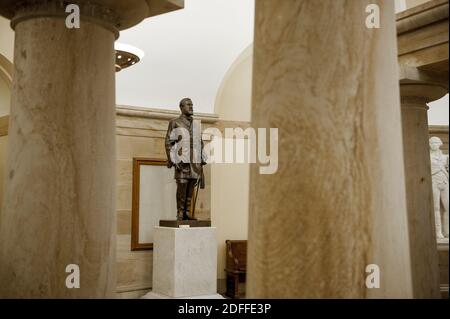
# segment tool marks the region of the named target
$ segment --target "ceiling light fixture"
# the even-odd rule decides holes
[[[144,52],[140,49],[130,45],[116,42],[115,44],[116,58],[115,66],[116,68],[116,72],[118,72],[125,68],[132,66],[139,62],[144,56]]]

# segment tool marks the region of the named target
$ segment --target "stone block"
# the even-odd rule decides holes
[[[173,298],[212,295],[217,294],[217,248],[216,229],[213,227],[198,227],[184,228],[162,227],[155,227],[154,238],[153,273],[153,293],[165,295]]]

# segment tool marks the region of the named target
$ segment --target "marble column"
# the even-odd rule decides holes
[[[440,298],[438,256],[437,251],[431,179],[429,140],[429,132],[427,114],[428,107],[426,103],[436,100],[445,95],[448,91],[441,86],[416,83],[400,83],[401,99],[402,123],[407,203],[410,246],[411,262],[414,296],[416,298]]]
[[[412,288],[402,146],[394,6],[394,1],[385,0],[314,0],[256,1],[252,121],[252,127],[275,127],[279,129],[278,146],[278,171],[272,175],[261,175],[256,165],[251,170],[247,292],[250,298],[378,298],[412,298]],[[366,7],[370,4],[380,5],[381,29],[369,29],[365,27]],[[377,288],[365,285],[368,274],[375,274],[373,269],[378,269],[380,276],[372,282]]]
[[[20,6],[11,0],[0,3],[0,13],[11,20],[11,25],[15,30],[14,81],[12,95],[4,201],[0,217],[0,298],[92,298],[113,297],[115,290],[115,132],[115,70],[114,42],[119,30],[136,24],[149,15],[167,12],[179,7],[169,2],[167,9],[162,7],[166,1],[157,0],[157,5],[149,9],[156,1],[89,1],[70,1],[80,6],[81,28],[66,28],[66,1],[48,0],[25,2]],[[67,274],[66,267],[71,264],[79,265],[81,287],[69,289],[66,285]]]

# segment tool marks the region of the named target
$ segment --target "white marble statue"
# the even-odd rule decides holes
[[[438,239],[448,238],[449,234],[449,156],[442,153],[439,147],[443,144],[440,138],[436,137],[429,138],[431,166],[433,195],[436,229],[436,235]],[[442,203],[443,211],[441,214],[441,204]]]

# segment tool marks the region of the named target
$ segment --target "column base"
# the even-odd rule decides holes
[[[438,239],[438,245],[437,243],[439,261],[440,283],[440,293],[442,299],[449,299],[449,241],[448,237],[443,239]]]
[[[158,293],[152,291],[141,297],[141,299],[226,299],[221,295],[216,293],[216,294],[205,295],[195,296],[175,297],[173,297]]]

